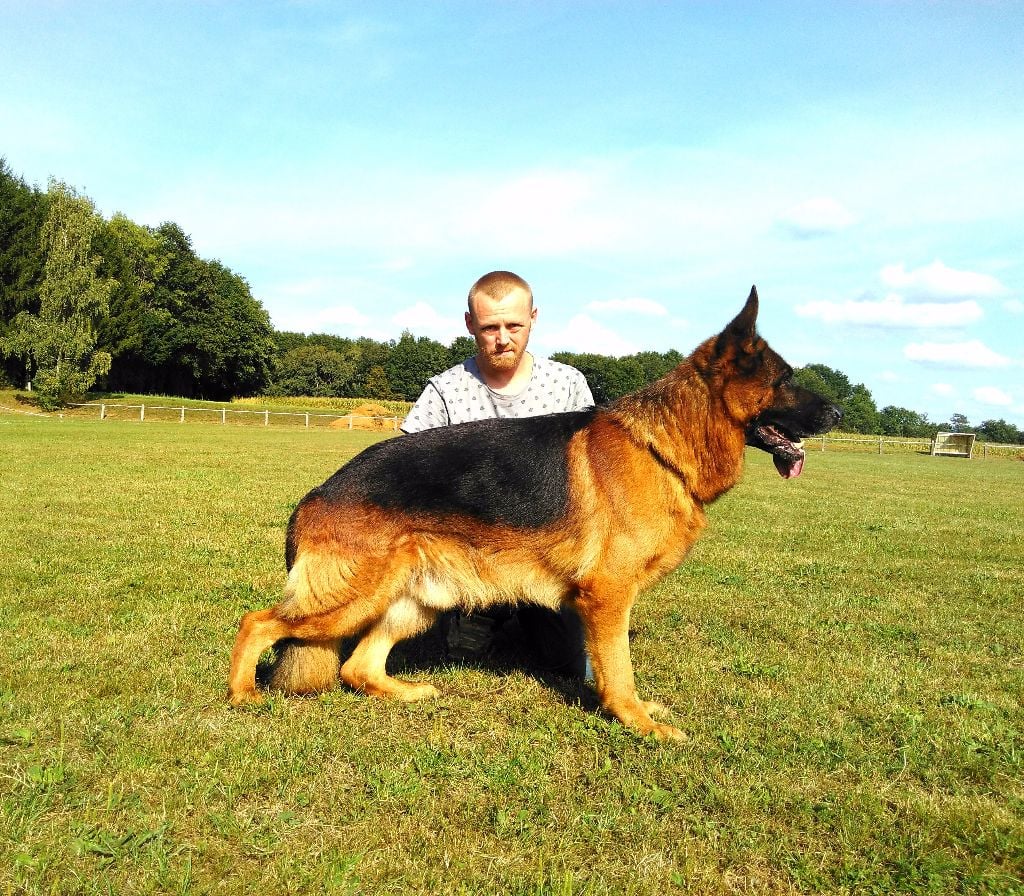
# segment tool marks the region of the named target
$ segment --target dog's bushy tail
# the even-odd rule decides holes
[[[275,646],[277,656],[269,671],[267,682],[269,689],[293,695],[312,695],[330,690],[338,685],[340,668],[339,640],[310,641],[287,640]]]

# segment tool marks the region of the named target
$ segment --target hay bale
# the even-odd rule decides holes
[[[330,424],[331,428],[370,430],[393,430],[395,426],[394,421],[397,415],[378,404],[369,402],[359,405],[350,412],[352,416],[351,425],[348,416],[334,421]]]

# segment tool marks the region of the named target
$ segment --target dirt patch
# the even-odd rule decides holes
[[[395,420],[401,421],[400,416],[378,404],[370,403],[363,403],[351,411],[351,424],[349,417],[344,417],[334,421],[330,424],[331,428],[393,431],[396,425]]]

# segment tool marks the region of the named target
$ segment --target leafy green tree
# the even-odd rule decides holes
[[[961,413],[957,413],[952,415],[948,423],[949,430],[956,433],[966,432],[970,430],[970,424],[967,417]]]
[[[304,333],[291,331],[278,331],[274,330],[273,337],[276,356],[279,359],[290,351],[307,345],[307,337]]]
[[[874,434],[880,432],[882,424],[874,401],[870,392],[864,384],[852,385],[846,374],[822,364],[812,364],[794,371],[793,380],[800,385],[830,400],[843,411],[842,429],[851,432]]]
[[[15,317],[23,311],[39,313],[39,289],[42,281],[44,256],[41,241],[41,233],[48,214],[49,206],[47,194],[27,184],[11,172],[4,159],[0,158],[0,339],[10,331]],[[0,380],[6,378],[12,383],[23,385],[27,382],[26,358],[15,354],[4,358],[4,364],[0,371]]]
[[[664,354],[652,351],[641,352],[632,356],[641,367],[643,371],[643,379],[645,383],[653,382],[670,372],[683,360],[682,354],[675,350],[671,350]]]
[[[841,372],[822,364],[811,364],[795,371],[793,378],[798,384],[828,399],[845,410],[845,403],[852,393],[852,387],[847,376]]]
[[[935,430],[935,426],[929,423],[927,416],[905,408],[890,405],[882,409],[879,414],[879,423],[882,434],[886,435],[904,437],[921,437],[930,436]]]
[[[1024,444],[1024,434],[1015,425],[1011,424],[1000,418],[996,420],[985,420],[978,428],[978,435],[988,441],[1003,444]]]
[[[448,367],[454,366],[460,364],[468,358],[474,356],[477,352],[477,348],[475,340],[469,336],[459,336],[454,339],[448,347]]]
[[[327,333],[313,333],[306,337],[306,345],[317,345],[339,354],[347,360],[355,363],[360,355],[357,343],[349,338]]]
[[[160,237],[150,228],[138,225],[119,213],[100,228],[95,241],[102,258],[98,272],[116,281],[110,300],[109,312],[98,326],[99,345],[113,356],[111,370],[106,379],[106,388],[142,391],[139,372],[146,367],[148,324],[153,305],[154,284],[164,275],[169,263],[169,256]]]
[[[391,388],[386,370],[380,365],[373,365],[366,371],[359,388],[359,397],[371,398],[381,400],[388,400],[395,399],[396,395]]]
[[[246,280],[217,261],[205,262],[212,284],[212,293],[209,311],[203,320],[205,359],[202,374],[204,392],[212,397],[225,398],[258,394],[265,389],[270,379],[273,354],[272,326],[267,311],[253,296]]]
[[[93,254],[93,239],[101,224],[92,202],[64,184],[51,179],[48,191],[50,210],[41,232],[41,246],[45,257],[38,314],[27,311],[18,314],[11,329],[0,346],[6,355],[19,355],[27,360],[41,405],[46,408],[60,407],[86,391],[110,369],[110,354],[96,349],[96,324],[107,312],[109,299],[114,283],[97,275],[100,258]]]
[[[584,375],[595,401],[599,405],[606,404],[616,398],[616,378],[612,370],[618,359],[607,356],[590,353],[581,353],[559,352],[551,355],[551,359],[574,367]]]
[[[224,400],[236,395],[252,395],[266,389],[276,348],[267,311],[254,299],[245,280],[216,261],[206,261],[196,256],[189,238],[177,224],[165,223],[152,232],[160,245],[155,255],[161,260],[135,325],[139,331],[138,348],[119,358],[119,371],[111,380],[123,388],[132,383],[137,391]]]
[[[383,399],[393,399],[398,397],[391,388],[387,372],[387,366],[390,355],[391,346],[366,337],[362,337],[354,341],[353,350],[353,360],[356,365],[356,371],[351,382],[351,390],[350,397],[363,397]]]
[[[421,393],[428,379],[446,369],[449,365],[449,352],[443,345],[427,337],[416,338],[409,331],[405,331],[397,343],[392,346],[385,368],[391,390],[399,397],[408,401],[414,401]]]
[[[841,405],[844,412],[843,428],[852,432],[867,434],[877,434],[881,431],[878,411],[870,392],[863,384],[857,384],[851,388],[850,394]]]
[[[354,365],[339,353],[318,345],[303,345],[289,351],[278,361],[273,380],[267,392],[272,395],[326,397],[343,395],[355,369]]]

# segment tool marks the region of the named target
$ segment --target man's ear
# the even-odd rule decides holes
[[[464,315],[465,323],[468,332],[475,338],[475,332],[471,313],[467,311]]]

